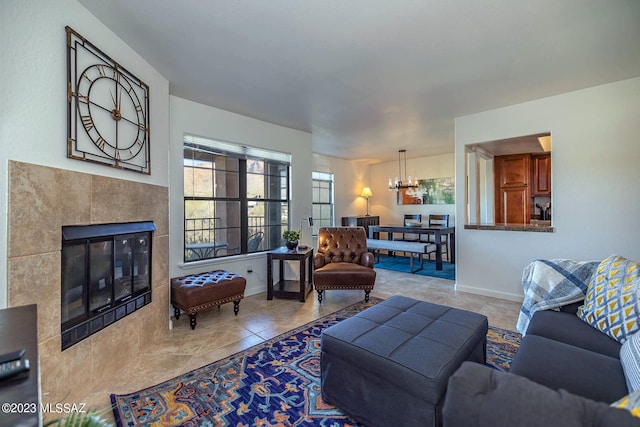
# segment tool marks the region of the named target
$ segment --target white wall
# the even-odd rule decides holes
[[[183,193],[183,134],[189,134],[292,154],[292,193],[291,214],[292,226],[298,230],[301,218],[311,216],[311,175],[312,167],[311,134],[272,124],[176,97],[170,96],[170,154],[171,160],[170,171],[170,231],[171,241],[169,258],[170,266],[170,277],[177,277],[214,269],[225,269],[243,275],[247,280],[246,296],[266,291],[266,254],[234,256],[218,260],[195,262],[183,266],[183,222],[184,216]],[[247,273],[249,265],[254,272]],[[293,273],[286,271],[288,279]]]
[[[456,118],[456,189],[458,199],[462,200],[464,189],[464,145],[550,131],[552,135],[552,205],[554,233],[465,230],[460,220],[456,230],[457,264],[457,289],[517,300],[522,299],[521,278],[523,268],[534,259],[540,258],[602,259],[614,253],[640,261],[640,200],[637,193],[640,188],[640,119],[640,77],[463,117]],[[464,203],[456,205],[457,217],[464,218]]]
[[[369,165],[363,162],[353,161],[317,154],[313,154],[313,170],[321,172],[334,173],[334,187],[335,225],[340,227],[342,216],[361,216],[366,214],[366,199],[360,197],[362,190],[365,186],[370,186]],[[375,195],[374,191],[374,197],[370,198],[370,204],[369,209],[370,215],[376,215],[373,210],[373,202]]]
[[[83,7],[73,0],[46,1],[2,0],[0,20],[0,193],[0,242],[0,308],[6,307],[7,301],[7,171],[8,161],[13,160],[164,186],[168,186],[168,81],[158,73],[134,51],[126,45]],[[69,25],[133,73],[150,86],[151,166],[151,176],[67,158],[67,91],[66,25]]]
[[[421,214],[425,220],[431,214],[450,214],[450,225],[455,225],[456,221],[455,205],[398,205],[395,191],[388,191],[388,180],[398,175],[398,160],[375,164],[370,166],[371,188],[374,196],[370,200],[370,214],[379,215],[382,224],[403,224],[404,214]],[[407,171],[405,175],[420,179],[442,178],[455,176],[455,168],[454,153],[411,159],[407,159]],[[463,193],[456,192],[456,202],[461,201],[458,197],[463,197]],[[404,160],[402,160],[402,169],[404,172]]]

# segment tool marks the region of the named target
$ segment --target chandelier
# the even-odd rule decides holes
[[[402,172],[401,157],[404,157],[404,171],[406,175],[407,169],[406,165],[407,161],[406,156],[406,149],[401,149],[398,153],[398,171],[399,175],[394,178],[396,179],[389,178],[388,187],[389,185],[389,191],[394,190],[398,191],[400,189],[414,189],[418,187],[417,181],[412,181],[412,177],[410,175],[407,181],[404,180]]]

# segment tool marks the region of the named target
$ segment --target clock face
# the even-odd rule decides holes
[[[67,38],[69,62],[68,101],[69,124],[68,157],[106,164],[115,167],[150,174],[149,143],[148,86],[142,82],[67,26]]]
[[[79,79],[77,87],[77,111],[86,132],[97,148],[111,158],[123,161],[129,161],[138,156],[145,144],[146,131],[145,120],[141,103],[130,81],[115,68],[100,64],[91,66],[84,70]]]

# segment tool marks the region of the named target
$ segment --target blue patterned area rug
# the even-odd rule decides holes
[[[455,280],[455,264],[452,264],[446,261],[443,261],[443,270],[436,270],[435,265],[435,260],[431,260],[425,259],[423,263],[423,268],[412,274],[435,277],[451,280]],[[378,262],[374,264],[374,268],[379,268],[401,272],[410,273],[410,261],[408,256],[403,256],[397,255],[392,257],[387,255],[380,254]],[[414,268],[419,268],[419,261],[414,258]]]
[[[514,355],[520,345],[522,337],[520,333],[495,327],[490,326],[487,335],[487,358],[486,365],[498,370],[508,372]]]
[[[231,356],[162,383],[134,393],[111,396],[116,424],[121,427],[148,426],[231,426],[235,427],[252,426],[300,426],[348,427],[360,425],[339,410],[323,401],[320,388],[320,339],[322,330],[383,300],[372,296],[370,303],[360,302]],[[506,369],[519,342],[513,332],[492,328],[488,336],[487,354],[488,358],[487,364],[498,369]]]

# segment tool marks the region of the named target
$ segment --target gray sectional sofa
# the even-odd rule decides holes
[[[619,355],[621,344],[587,324],[574,314],[579,304],[564,307],[559,311],[540,311],[535,313],[512,363],[509,373],[500,372],[483,365],[466,362],[450,379],[443,409],[443,420],[444,426],[615,426],[640,426],[640,418],[634,417],[626,410],[608,406],[629,393]]]

